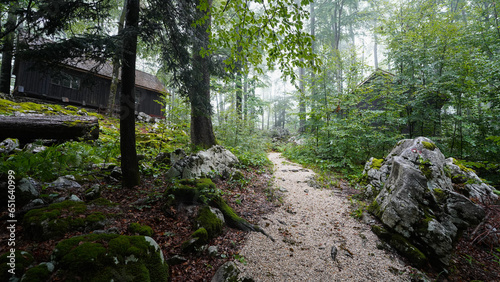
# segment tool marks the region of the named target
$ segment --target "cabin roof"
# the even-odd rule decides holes
[[[82,61],[78,60],[80,61],[68,63],[64,63],[64,66],[71,68],[78,69],[87,72],[93,72],[97,74],[106,78],[111,79],[113,70],[112,66],[109,62],[98,66],[98,63],[90,61]],[[159,80],[156,76],[150,74],[142,71],[136,70],[135,73],[135,85],[158,92],[162,92],[165,91],[165,87]],[[120,74],[121,76],[121,69]]]
[[[385,71],[379,68],[378,67],[375,71],[370,74],[367,78],[357,85],[359,87],[364,85],[368,83],[374,79],[380,76],[385,76],[394,77],[395,75],[387,71]]]

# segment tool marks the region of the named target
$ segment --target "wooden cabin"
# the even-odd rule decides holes
[[[111,83],[112,67],[110,64],[105,64],[94,70],[95,64],[83,62],[71,64],[61,64],[60,69],[48,71],[33,67],[32,63],[24,61],[16,61],[14,72],[16,76],[14,95],[23,95],[34,98],[65,104],[79,105],[85,107],[103,110],[107,109]],[[143,112],[151,116],[158,117],[163,117],[162,106],[154,100],[161,100],[161,96],[165,91],[163,84],[159,81],[157,77],[141,71],[136,70],[136,113]],[[118,85],[115,109],[119,109],[119,96],[121,92],[121,84]]]

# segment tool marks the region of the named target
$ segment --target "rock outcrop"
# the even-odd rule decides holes
[[[475,202],[493,200],[497,198],[492,187],[484,183],[471,171],[465,171],[453,163],[453,158],[446,159],[437,146],[430,140],[424,137],[413,138],[400,141],[384,160],[371,158],[365,166],[364,176],[367,184],[365,193],[368,198],[374,199],[368,209],[394,234],[399,236],[390,236],[392,245],[398,245],[393,238],[400,238],[404,241],[401,249],[414,249],[413,253],[424,254],[427,258],[444,266],[448,266],[454,243],[462,230],[478,224],[483,220],[485,213],[484,208]],[[460,179],[464,183],[459,190],[452,179]],[[422,257],[409,259],[421,265]]]
[[[167,178],[175,178],[177,177],[187,179],[198,178],[206,176],[216,172],[224,178],[228,178],[232,171],[231,167],[239,162],[237,157],[228,150],[221,146],[217,145],[205,151],[201,151],[196,154],[193,154],[188,156],[178,150],[171,157],[172,165],[167,174]]]

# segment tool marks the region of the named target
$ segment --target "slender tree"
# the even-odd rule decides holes
[[[113,70],[112,71],[112,77],[108,101],[108,115],[111,116],[114,114],[115,109],[115,105],[116,95],[118,87],[119,81],[119,73],[121,66],[121,52],[115,52],[112,59]],[[123,27],[125,22],[126,10],[127,1],[125,0],[123,2],[123,6],[118,23],[117,33],[119,36],[122,35]]]
[[[122,74],[121,78],[122,82],[122,88],[120,98],[120,137],[121,159],[121,167],[123,176],[122,181],[122,186],[128,188],[134,187],[140,183],[140,179],[137,154],[136,149],[135,126],[135,72],[139,16],[139,0],[127,0],[127,8],[125,26],[123,33],[123,59]]]
[[[8,17],[5,26],[6,35],[3,38],[2,59],[2,63],[0,73],[0,92],[6,93],[10,93],[10,89],[12,68],[12,61],[14,52],[15,29],[17,17],[15,12],[17,5],[11,4],[9,8]]]

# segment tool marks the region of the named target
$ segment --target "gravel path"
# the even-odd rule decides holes
[[[305,169],[298,165],[289,163],[277,153],[271,153],[268,158],[274,163],[275,173],[275,185],[287,190],[284,200],[284,204],[275,212],[265,217],[259,224],[267,232],[277,241],[275,243],[260,233],[253,232],[248,235],[245,245],[240,253],[245,258],[247,265],[238,265],[243,272],[242,276],[251,277],[256,281],[405,281],[409,280],[406,274],[406,266],[396,258],[383,250],[377,249],[376,244],[378,239],[370,230],[368,225],[358,222],[349,215],[349,202],[343,197],[334,195],[332,190],[314,189],[307,184],[307,180],[314,175],[312,171]],[[337,257],[332,260],[332,248]]]

